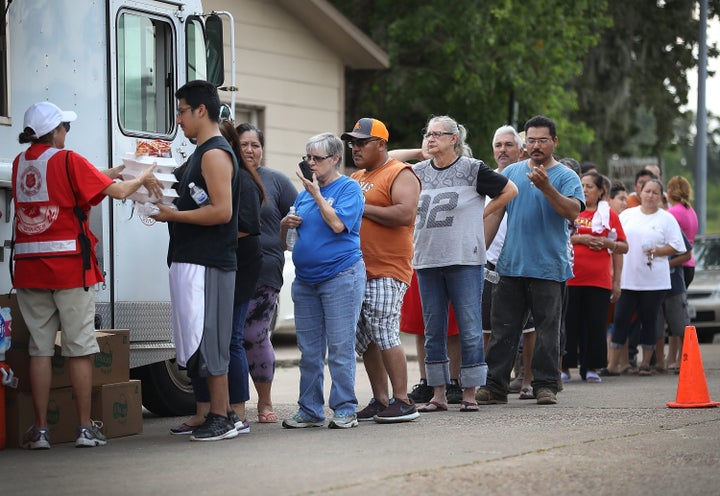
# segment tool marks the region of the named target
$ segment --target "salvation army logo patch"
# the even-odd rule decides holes
[[[29,165],[22,173],[19,183],[19,185],[24,195],[29,198],[35,196],[43,186],[43,179],[40,170],[34,166]]]

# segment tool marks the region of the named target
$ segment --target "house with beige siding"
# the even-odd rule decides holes
[[[326,0],[204,0],[205,10],[228,11],[234,18],[235,40],[235,122],[252,122],[264,131],[266,143],[263,164],[284,172],[296,181],[293,172],[305,151],[305,143],[310,136],[323,132],[340,133],[344,131],[345,69],[383,69],[389,66],[389,56]],[[230,103],[232,98],[230,91],[220,91],[223,102]],[[230,59],[226,57],[226,86],[230,80]],[[230,39],[224,39],[225,44],[229,47]]]

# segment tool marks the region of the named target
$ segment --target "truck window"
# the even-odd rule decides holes
[[[188,18],[186,25],[187,69],[187,81],[199,80],[207,80],[207,67],[203,25],[199,17],[193,16]]]
[[[118,99],[120,126],[127,134],[143,134],[168,135],[174,127],[173,101],[174,95],[173,58],[172,27],[169,22],[138,13],[124,12],[119,15],[117,32],[118,68]]]
[[[0,0],[0,90],[0,123],[10,124],[9,117],[10,112],[9,105],[9,86],[8,63],[7,65],[8,55],[7,14],[7,4],[6,0]]]

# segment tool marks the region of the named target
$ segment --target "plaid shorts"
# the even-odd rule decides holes
[[[357,326],[355,351],[358,355],[362,355],[367,349],[371,342],[376,344],[380,350],[386,350],[401,345],[399,334],[400,311],[405,293],[409,285],[392,278],[378,278],[367,281],[359,319]]]

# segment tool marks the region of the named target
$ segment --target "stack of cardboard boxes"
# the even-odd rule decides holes
[[[142,409],[140,381],[129,379],[129,330],[102,330],[96,332],[100,352],[93,356],[93,383],[91,419],[104,422],[102,432],[109,438],[123,436],[142,432]],[[24,432],[32,425],[34,417],[29,374],[29,356],[28,352],[29,336],[25,323],[17,307],[16,297],[3,295],[0,299],[0,307],[10,307],[12,315],[12,345],[6,356],[6,362],[13,370],[18,380],[18,389],[6,389],[6,420],[7,448],[18,447]],[[52,379],[48,412],[48,424],[51,444],[75,441],[78,419],[69,374],[68,359],[61,356],[60,332],[56,337],[55,355],[52,359]]]

